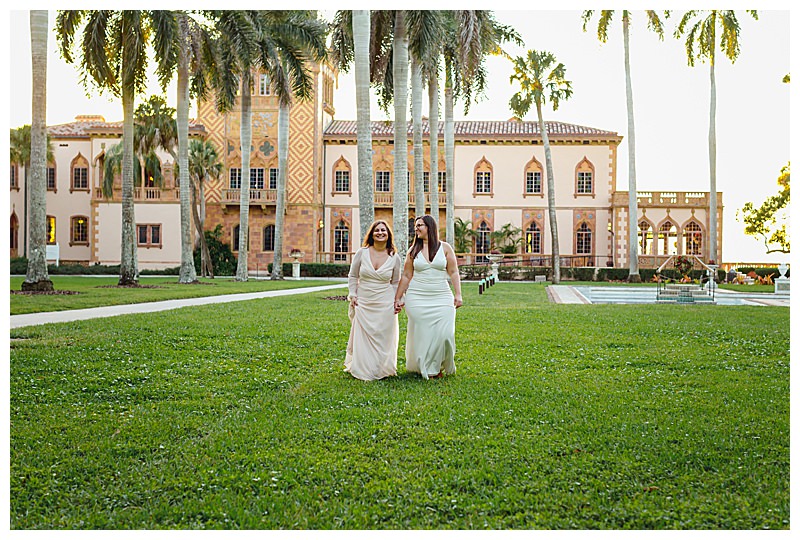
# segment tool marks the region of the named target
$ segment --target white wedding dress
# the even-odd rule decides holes
[[[348,314],[351,321],[351,329],[346,351],[345,366],[344,370],[360,380],[375,380],[395,375],[397,370],[397,353],[399,338],[398,316],[394,312],[394,298],[402,271],[400,260],[396,253],[392,255],[376,270],[372,263],[368,247],[362,247],[354,255],[349,274],[349,292],[351,296],[357,296],[357,307],[350,307]]]
[[[441,244],[432,261],[428,262],[422,252],[418,253],[413,261],[414,273],[406,293],[405,308],[408,318],[406,350],[406,371],[420,373],[425,380],[442,372],[452,375],[457,370],[454,362],[455,350],[455,314],[454,297],[448,282],[446,268],[447,263],[443,245]]]

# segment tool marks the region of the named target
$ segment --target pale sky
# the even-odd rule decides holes
[[[735,64],[719,57],[716,72],[717,96],[717,189],[723,193],[723,262],[750,262],[789,261],[786,255],[767,255],[761,241],[743,235],[743,224],[736,220],[736,211],[749,200],[758,204],[777,191],[777,177],[790,158],[790,85],[781,81],[791,71],[789,49],[790,19],[797,23],[798,14],[779,2],[762,1],[758,22],[739,10],[741,53]],[[683,42],[671,37],[682,11],[674,11],[667,23],[663,42],[647,28],[643,11],[632,12],[631,61],[636,127],[636,172],[639,191],[708,191],[709,64],[703,63],[688,67]],[[495,11],[498,20],[519,30],[526,46],[506,49],[514,57],[530,49],[551,51],[565,65],[567,78],[573,82],[573,96],[556,111],[545,110],[544,118],[619,132],[625,138],[627,132],[621,23],[618,11],[609,33],[609,41],[602,45],[596,38],[596,17],[584,33],[579,10],[587,6],[570,2],[571,11]],[[77,114],[101,114],[109,122],[123,119],[120,101],[81,87],[75,66],[67,65],[57,54],[55,36],[51,33],[48,45],[48,125],[71,122]],[[30,123],[30,47],[28,11],[7,11],[9,43],[9,128]],[[469,120],[506,120],[512,116],[507,102],[517,89],[509,83],[512,63],[502,58],[490,58],[487,63],[491,78],[486,98],[471,107]],[[355,119],[353,73],[340,73],[335,101],[336,119]],[[624,138],[618,150],[618,190],[628,190],[627,142]],[[458,8],[504,7],[510,4],[504,1],[487,6],[458,4]],[[167,103],[175,106],[175,85],[167,89]],[[161,93],[155,78],[147,95]],[[373,119],[386,118],[374,102]],[[463,106],[456,104],[456,120],[464,119]],[[428,2],[419,7],[451,7]],[[343,8],[369,7],[347,3]],[[50,12],[50,26],[54,24],[55,12]],[[536,120],[533,110],[525,120]],[[323,7],[340,7],[328,1]],[[737,1],[726,7],[740,8]]]

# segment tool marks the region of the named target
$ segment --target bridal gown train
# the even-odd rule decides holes
[[[400,260],[396,253],[392,255],[376,270],[373,265],[369,253],[369,248],[361,248],[355,253],[349,276],[349,293],[358,297],[356,308],[350,307],[348,314],[351,321],[351,330],[346,350],[345,371],[362,380],[375,380],[390,376],[396,375],[397,353],[399,338],[398,316],[394,312],[394,297],[402,270]]]
[[[414,273],[406,293],[405,308],[408,317],[406,351],[406,371],[411,372],[418,372],[426,379],[440,373],[453,374],[457,370],[454,362],[455,350],[455,314],[454,297],[448,284],[446,268],[447,263],[443,245],[441,244],[432,261],[428,262],[422,252],[418,253],[413,261]]]

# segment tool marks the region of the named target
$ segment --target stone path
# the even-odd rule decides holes
[[[14,328],[51,323],[67,322],[128,314],[154,312],[181,308],[185,307],[256,299],[307,293],[347,287],[347,282],[337,283],[338,284],[320,286],[236,294],[223,295],[186,299],[180,299],[133,304],[51,312],[15,315],[11,316],[10,328]]]

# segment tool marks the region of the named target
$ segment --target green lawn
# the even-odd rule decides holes
[[[237,282],[232,278],[199,279],[200,284],[179,285],[177,276],[171,277],[141,277],[139,283],[149,288],[122,288],[112,287],[118,283],[118,277],[68,276],[55,276],[50,276],[57,291],[73,291],[79,294],[34,295],[24,294],[10,294],[11,315],[55,311],[168,300],[253,292],[334,284],[336,282],[323,280],[283,280],[277,281],[252,279],[246,282]],[[24,277],[10,277],[10,287],[12,291],[19,291]]]
[[[789,309],[773,307],[647,305],[549,305],[543,285],[500,284],[478,297],[475,284],[465,287],[465,306],[457,312],[457,375],[427,382],[406,373],[400,360],[398,377],[366,384],[341,372],[349,328],[345,302],[325,300],[326,292],[12,330],[10,365],[10,526],[15,529],[263,528],[360,529],[366,528],[739,529],[789,529]],[[406,316],[401,315],[401,358]]]

